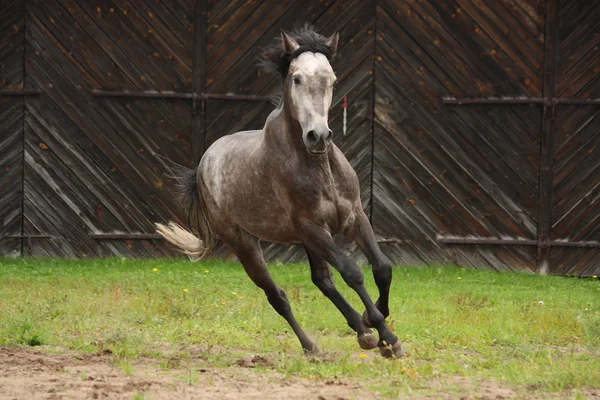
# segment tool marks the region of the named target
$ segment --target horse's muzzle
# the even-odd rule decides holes
[[[306,134],[304,138],[304,142],[308,152],[315,155],[322,154],[326,152],[327,148],[332,141],[333,135],[331,129],[327,129],[319,131],[315,130],[311,130]]]

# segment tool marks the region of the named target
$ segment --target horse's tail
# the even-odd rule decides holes
[[[178,247],[189,257],[191,261],[197,261],[211,254],[214,248],[215,236],[213,231],[206,217],[204,208],[200,200],[197,179],[197,169],[191,170],[181,166],[177,166],[175,176],[179,183],[180,193],[180,199],[186,213],[190,226],[195,234],[172,221],[165,225],[159,223],[155,224],[159,234],[169,242]]]

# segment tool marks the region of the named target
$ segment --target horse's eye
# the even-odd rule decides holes
[[[301,82],[299,78],[298,77],[294,77],[294,79],[293,80],[295,85],[300,85]]]

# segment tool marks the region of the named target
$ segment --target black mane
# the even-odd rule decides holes
[[[265,72],[278,72],[284,80],[287,76],[289,67],[293,59],[302,53],[308,51],[316,53],[320,53],[326,56],[330,60],[332,56],[331,49],[326,45],[327,38],[315,32],[310,25],[306,24],[302,27],[296,29],[289,33],[292,38],[297,41],[300,46],[295,52],[291,53],[284,51],[281,38],[277,38],[275,42],[264,49],[259,64]]]

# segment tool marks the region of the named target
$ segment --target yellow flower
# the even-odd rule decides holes
[[[153,268],[153,270],[152,271],[156,273],[157,271],[158,273],[158,269],[157,268]]]
[[[206,269],[204,272],[207,273],[210,271]]]
[[[598,277],[595,275],[592,276],[593,279],[597,279]]]
[[[184,287],[183,292],[187,293],[189,291],[187,290],[189,289],[185,288]]]
[[[241,299],[243,299],[243,296],[237,296]]]
[[[461,280],[463,278],[459,276],[458,278],[457,276],[457,280]]]
[[[235,292],[230,292],[234,295],[237,295],[237,293]]]
[[[359,358],[363,359],[367,357],[368,356],[364,353],[360,353],[359,356]]]
[[[138,300],[138,297],[135,297],[135,300]]]

